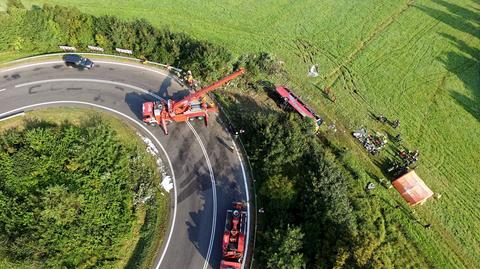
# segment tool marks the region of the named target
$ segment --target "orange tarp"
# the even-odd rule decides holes
[[[392,182],[392,184],[400,193],[405,200],[411,205],[421,204],[433,195],[433,193],[430,189],[416,173],[413,170],[408,173],[400,177]]]

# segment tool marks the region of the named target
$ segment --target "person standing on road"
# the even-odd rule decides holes
[[[194,84],[194,80],[192,74],[192,73],[189,69],[185,78],[185,79],[187,83],[190,88],[193,88]]]

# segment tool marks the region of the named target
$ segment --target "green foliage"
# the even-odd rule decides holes
[[[246,74],[240,78],[242,86],[256,89],[260,89],[261,82],[265,80],[272,80],[272,77],[277,76],[277,77],[287,75],[280,61],[270,54],[265,52],[258,54],[247,54],[241,55],[237,61],[234,65],[234,68],[238,68],[242,67],[246,69]]]
[[[265,213],[260,216],[260,228],[265,234],[258,246],[258,253],[263,256],[266,252],[286,254],[285,261],[274,256],[279,263],[275,264],[273,260],[261,259],[262,264],[270,268],[299,268],[303,263],[298,260],[304,260],[308,268],[322,264],[331,267],[338,263],[338,259],[357,243],[351,240],[357,230],[357,220],[354,214],[346,178],[334,164],[325,160],[323,147],[315,136],[307,135],[310,125],[308,121],[301,120],[298,115],[290,113],[259,112],[243,116],[242,122],[249,122],[245,135],[246,147],[256,172],[259,202],[265,209]],[[300,240],[297,246],[291,248],[301,254],[301,259],[293,255],[282,253],[284,245],[273,244],[270,242],[284,233],[289,234],[289,225],[294,225],[300,227],[308,240]],[[352,264],[353,257],[347,253],[347,257]]]
[[[7,1],[6,5],[8,9],[16,8],[19,9],[25,9],[25,8],[22,2],[20,1],[22,0],[7,0]]]
[[[60,125],[39,121],[28,122],[23,130],[10,129],[2,133],[0,145],[0,239],[4,243],[0,250],[12,261],[40,262],[47,268],[109,268],[122,258],[118,250],[126,236],[132,229],[135,218],[136,204],[147,195],[153,195],[155,191],[152,180],[154,173],[145,163],[145,157],[138,154],[135,148],[124,146],[116,137],[116,133],[109,125],[97,118],[84,119],[79,127],[66,122]]]
[[[126,21],[110,16],[104,16],[96,17],[81,13],[79,9],[46,4],[40,9],[25,10],[17,8],[20,2],[14,0],[9,6],[7,13],[0,13],[0,26],[2,26],[2,35],[0,39],[0,51],[14,50],[19,51],[34,51],[43,52],[56,50],[60,44],[74,46],[80,49],[85,49],[89,45],[98,45],[110,53],[114,52],[116,48],[130,49],[134,51],[135,56],[180,67],[191,70],[197,77],[207,82],[215,81],[229,70],[232,59],[231,53],[224,48],[204,41],[199,41],[181,33],[173,33],[166,28],[157,29],[145,20]]]
[[[259,191],[262,196],[270,198],[269,203],[269,208],[277,210],[282,210],[290,207],[295,198],[296,192],[294,182],[286,177],[281,175],[275,175],[268,178],[262,186],[262,187]]]
[[[302,244],[304,239],[304,235],[300,228],[288,226],[286,229],[274,229],[273,231],[269,231],[260,239],[264,242],[268,242],[261,252],[261,257],[265,260],[266,268],[273,269],[299,269],[304,268],[303,254],[301,252]]]

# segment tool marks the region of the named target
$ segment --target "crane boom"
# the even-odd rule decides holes
[[[196,120],[194,119],[204,120],[206,126],[208,123],[208,112],[213,112],[217,111],[213,104],[209,104],[205,98],[203,98],[205,94],[221,86],[229,81],[235,79],[246,71],[241,67],[239,70],[224,78],[196,92],[190,94],[179,101],[176,101],[172,99],[145,102],[142,104],[143,120],[145,123],[157,126],[162,126],[166,135],[168,135],[167,124],[173,121],[176,122],[184,122],[188,120]]]
[[[185,104],[190,102],[195,99],[199,99],[200,98],[209,92],[214,90],[226,83],[232,80],[241,75],[245,72],[244,68],[240,68],[239,70],[216,82],[206,87],[201,89],[196,92],[189,95],[182,100],[176,102],[172,108],[174,110],[185,105]]]

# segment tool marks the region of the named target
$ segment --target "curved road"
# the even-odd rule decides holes
[[[28,64],[24,63],[14,66],[0,69],[0,116],[25,108],[26,111],[44,106],[87,106],[107,110],[135,126],[140,132],[155,136],[152,140],[162,144],[157,146],[164,149],[163,159],[169,175],[173,175],[175,188],[172,194],[170,223],[161,248],[158,252],[153,268],[218,268],[221,257],[221,243],[226,210],[231,206],[231,202],[239,200],[247,201],[247,180],[241,159],[236,149],[231,150],[232,138],[222,127],[217,115],[212,115],[208,128],[202,122],[184,123],[174,123],[169,126],[169,135],[165,136],[160,128],[146,127],[141,124],[141,103],[147,100],[155,100],[159,98],[180,98],[187,93],[177,81],[164,72],[137,64],[116,62],[111,60],[93,60],[97,63],[92,70],[80,70],[68,67],[60,60]]]

